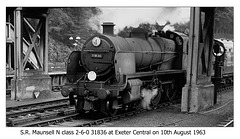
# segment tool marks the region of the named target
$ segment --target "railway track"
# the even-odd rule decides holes
[[[217,127],[233,127],[234,125],[234,120],[232,115],[231,117],[230,117],[227,119],[218,124]]]
[[[125,118],[134,116],[141,113],[147,112],[150,110],[140,109],[135,109],[137,110],[133,110],[128,112],[121,113],[115,116],[102,118],[95,120],[80,122],[75,121],[77,120],[73,120],[71,124],[70,122],[67,123],[71,125],[71,127],[91,127],[98,126],[102,124]],[[176,101],[162,103],[154,107],[153,108],[152,110],[158,109],[168,106],[175,104],[180,103],[180,100],[174,100]],[[61,126],[61,124],[57,125],[60,126]],[[72,124],[75,123],[77,124]],[[64,123],[63,125],[65,125]]]
[[[68,105],[68,99],[62,99],[58,100],[55,100],[46,102],[42,102],[31,104],[24,105],[18,106],[8,107],[6,108],[6,112],[7,116],[12,116],[17,115],[22,113],[26,113],[30,112],[39,111],[50,108],[58,106],[64,106]]]
[[[234,124],[234,120],[233,116],[230,116],[229,118],[223,121],[216,125],[216,127],[231,127],[235,126],[232,124]],[[193,116],[189,118],[184,118],[174,122],[168,123],[162,124],[164,125],[160,125],[157,127],[163,127],[174,126],[181,122],[189,120],[192,120],[194,117]],[[212,113],[213,112],[223,108],[224,107],[229,104],[233,102],[233,100],[231,100],[227,102],[223,105],[215,109],[210,110],[208,111],[200,112],[200,114]],[[223,93],[228,91],[232,91],[233,87],[234,86],[227,86],[229,87],[219,89],[218,92],[219,93]]]
[[[17,126],[22,125],[26,123],[39,120],[42,121],[49,118],[58,116],[70,114],[75,112],[75,108],[73,106],[69,106],[68,101],[68,99],[62,99],[60,100],[51,101],[47,102],[44,102],[32,104],[19,106],[13,107],[8,107],[6,110],[6,122],[7,126]]]
[[[13,108],[8,108],[7,117],[7,126],[22,127],[32,127],[61,126],[82,127],[98,126],[98,125],[120,119],[133,116],[138,114],[141,113],[149,111],[149,110],[142,109],[138,109],[122,113],[115,116],[109,117],[104,117],[101,115],[96,118],[98,119],[91,118],[91,115],[96,115],[98,114],[88,113],[85,115],[80,115],[76,113],[75,108],[74,106],[69,106],[64,99],[62,103],[57,102],[60,105],[56,105],[56,102],[50,102],[50,105],[46,102],[44,103],[42,107],[34,108],[33,107],[37,105],[35,103],[34,106],[30,105]],[[156,109],[168,106],[173,104],[180,103],[180,100],[174,100],[176,101],[163,103],[156,106],[152,109]]]
[[[233,127],[234,125],[234,120],[233,116],[230,116],[229,118],[221,122],[216,126],[218,127]],[[226,92],[230,90],[233,90],[233,86],[229,86],[224,88],[219,89],[219,92],[217,93]]]
[[[118,114],[118,115],[110,117],[105,117],[101,116],[93,118],[89,118],[93,115],[99,115],[95,113],[88,113],[84,116],[85,115],[79,115],[76,111],[74,106],[69,106],[68,98],[63,100],[53,101],[49,102],[39,103],[34,104],[15,107],[7,108],[7,126],[26,127],[33,127],[60,126],[81,127],[85,127],[98,126],[104,123],[105,123],[129,117],[145,112],[149,111],[150,110],[138,109],[134,110]],[[172,102],[170,102],[162,103],[152,108],[155,109],[153,110],[173,105],[181,102],[180,100],[176,100]],[[233,118],[231,118],[225,121],[224,121],[217,126],[222,126],[226,127],[229,126],[233,126]],[[223,89],[220,91],[227,91],[232,89],[232,87],[227,88],[229,89]],[[170,125],[175,124],[170,122],[169,126]],[[168,126],[168,124],[165,124],[164,126]],[[185,120],[187,119],[183,119],[181,120]]]
[[[217,90],[219,91],[216,92],[221,93],[226,92],[230,90],[233,90],[233,86],[226,86],[228,87],[223,87]]]

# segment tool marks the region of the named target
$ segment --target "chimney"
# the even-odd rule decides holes
[[[102,24],[103,28],[103,34],[110,35],[114,35],[114,28],[115,24],[112,22],[105,22]]]

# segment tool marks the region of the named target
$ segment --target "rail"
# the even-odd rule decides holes
[[[234,125],[234,120],[232,115],[231,117],[230,117],[224,121],[217,125],[217,127],[233,127]]]
[[[61,105],[54,106],[56,105],[50,106],[52,107],[47,106],[48,108],[44,105],[44,110],[38,108],[37,110],[43,111],[41,112],[36,112],[34,113],[29,111],[29,113],[24,113],[24,116],[20,115],[11,117],[9,113],[9,115],[7,115],[7,126],[22,127],[42,127],[51,126],[49,127],[56,126],[64,126],[79,127],[83,127],[98,126],[102,124],[125,118],[131,117],[141,113],[148,112],[150,111],[148,110],[142,109],[140,108],[135,110],[131,110],[123,112],[115,116],[107,117],[102,115],[102,116],[95,117],[97,116],[95,114],[87,113],[80,115],[81,114],[75,112],[75,108],[70,106],[63,109],[57,109]],[[154,107],[152,110],[159,109],[181,102],[178,100],[174,100],[176,101],[162,103]],[[51,109],[50,113],[49,109]],[[32,106],[27,106],[30,107]],[[94,117],[91,116],[96,116]]]

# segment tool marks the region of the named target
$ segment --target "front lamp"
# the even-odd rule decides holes
[[[95,80],[97,76],[95,72],[93,71],[91,71],[87,73],[87,76],[90,81],[94,81]]]

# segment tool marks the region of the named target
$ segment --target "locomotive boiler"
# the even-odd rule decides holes
[[[150,34],[141,29],[134,29],[130,34],[130,38],[124,38],[113,34],[114,23],[103,23],[103,34],[98,34],[93,36],[88,39],[80,51],[75,51],[70,54],[67,63],[67,75],[68,82],[63,87],[61,92],[64,97],[69,96],[70,104],[76,105],[76,109],[80,112],[95,110],[111,115],[115,115],[119,108],[125,109],[130,108],[138,104],[142,98],[141,91],[144,88],[150,89],[157,88],[158,90],[156,94],[151,100],[151,105],[156,105],[161,101],[171,101],[180,92],[182,87],[185,83],[186,55],[188,41],[188,37],[184,34],[168,31],[166,33],[158,32]],[[75,95],[77,99],[75,100]]]

